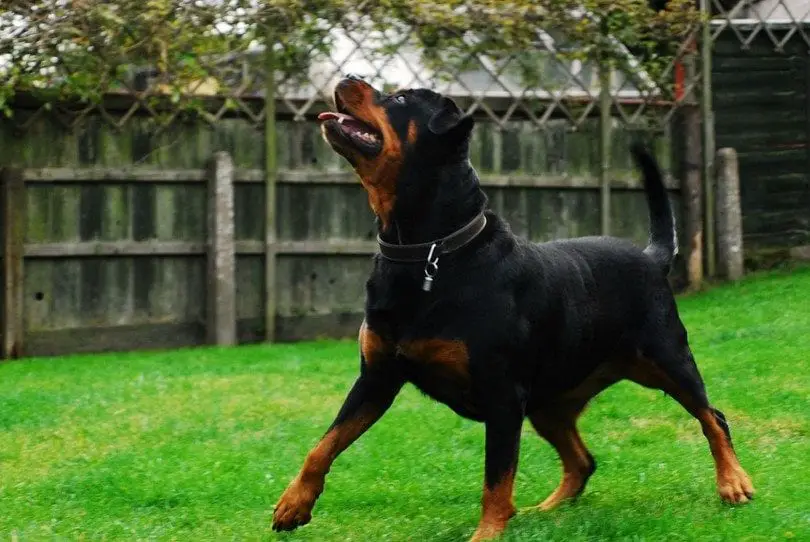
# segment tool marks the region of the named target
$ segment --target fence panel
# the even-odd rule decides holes
[[[810,41],[810,26],[807,9],[794,2],[772,2],[750,7],[740,4],[713,21],[714,59],[712,70],[717,147],[730,147],[736,149],[739,159],[740,189],[745,257],[747,268],[765,266],[797,257],[810,245],[810,97],[810,64],[806,54]],[[790,12],[795,20],[788,18]]]
[[[236,332],[241,343],[265,339],[265,177],[260,133],[253,124],[237,117],[217,124],[178,124],[158,131],[144,119],[133,119],[121,130],[90,118],[80,131],[67,131],[44,116],[19,139],[9,130],[0,133],[13,165],[26,168],[25,303],[26,354],[172,347],[205,343],[208,284],[206,269],[206,165],[214,151],[232,152],[236,167],[234,193],[236,256]],[[349,168],[325,145],[314,122],[278,121],[278,167],[275,289],[276,309],[275,335],[280,341],[354,335],[361,318],[365,282],[375,245],[376,230],[366,195]],[[524,121],[512,121],[501,127],[482,119],[476,128],[471,154],[493,208],[510,222],[515,232],[538,241],[600,233],[600,162],[596,121],[586,122],[580,131],[571,131],[563,121],[543,131]],[[632,134],[616,123],[611,159],[611,220],[616,233],[644,244],[647,237],[647,208],[639,181],[626,149]],[[669,139],[661,135],[657,147],[665,163],[669,162]],[[59,153],[41,151],[57,143]],[[677,180],[668,180],[677,199]]]

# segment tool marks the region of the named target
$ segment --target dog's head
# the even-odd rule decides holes
[[[474,123],[470,116],[465,116],[451,99],[427,89],[402,90],[389,94],[384,94],[358,78],[351,76],[340,81],[334,91],[335,111],[320,114],[323,135],[332,148],[351,163],[368,193],[371,207],[380,220],[383,230],[387,228],[396,198],[397,186],[403,176],[403,171],[413,171],[466,160],[470,134]]]

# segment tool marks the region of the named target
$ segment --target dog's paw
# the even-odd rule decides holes
[[[469,542],[481,542],[495,539],[502,534],[506,527],[506,522],[482,522],[477,528]]]
[[[717,484],[720,496],[723,501],[730,504],[743,504],[748,502],[753,498],[755,491],[752,483],[749,477],[742,468],[738,467],[718,476]]]
[[[286,490],[277,503],[274,510],[272,527],[273,531],[291,531],[310,522],[312,517],[311,513],[320,491],[316,488],[304,483],[296,479]]]
[[[572,500],[579,496],[584,489],[590,474],[582,475],[575,473],[566,473],[556,490],[545,499],[542,503],[537,506],[541,511],[549,511],[557,507],[564,502]]]

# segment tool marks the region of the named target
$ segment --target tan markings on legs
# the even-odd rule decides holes
[[[748,502],[754,496],[754,488],[748,475],[742,468],[725,432],[721,426],[712,408],[702,408],[696,416],[701,424],[702,430],[708,441],[715,465],[718,492],[723,501],[733,504],[740,504]]]
[[[517,512],[513,502],[513,488],[516,468],[512,467],[499,482],[492,487],[488,487],[485,482],[482,500],[483,513],[479,524],[470,541],[476,542],[495,538],[503,532],[510,518]]]
[[[376,333],[370,329],[365,321],[362,322],[358,338],[362,355],[368,365],[371,365],[383,358],[391,351],[391,346],[381,337]]]
[[[575,425],[575,421],[581,409],[572,407],[567,409],[560,408],[537,411],[531,414],[529,418],[537,433],[551,444],[558,453],[562,463],[563,475],[558,487],[538,506],[544,511],[553,509],[567,499],[575,498],[583,491],[586,484],[595,467],[594,461],[583,442]]]
[[[651,361],[640,356],[630,367],[627,378],[646,387],[660,389],[673,398],[700,422],[703,433],[708,441],[715,465],[718,491],[722,500],[729,503],[735,504],[748,502],[754,496],[754,488],[749,477],[740,464],[729,439],[720,424],[712,408],[701,404]]]
[[[277,530],[292,530],[311,521],[311,513],[317,499],[324,489],[325,477],[335,459],[343,451],[379,418],[381,412],[367,410],[359,412],[356,416],[331,429],[308,454],[299,473],[289,485],[275,506],[273,526]]]
[[[576,427],[576,422],[590,400],[607,388],[621,379],[620,363],[608,362],[599,366],[579,385],[566,393],[555,402],[537,409],[529,414],[529,418],[537,433],[554,447],[561,460],[563,472],[562,478],[558,486],[538,507],[545,511],[553,509],[566,500],[574,498],[582,492],[595,469],[594,459],[586,447]]]

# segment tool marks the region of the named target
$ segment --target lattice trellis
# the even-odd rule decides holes
[[[810,48],[810,4],[801,0],[744,0],[733,2],[724,2],[720,0],[711,0],[713,11],[711,36],[714,41],[725,31],[730,31],[737,37],[743,50],[748,49],[759,36],[767,36],[777,52],[782,52],[789,41],[799,38]]]
[[[572,128],[577,129],[596,112],[601,95],[599,68],[594,61],[574,60],[571,53],[577,44],[569,44],[547,32],[539,32],[536,49],[529,51],[520,51],[497,58],[471,54],[452,66],[428,67],[421,60],[412,28],[402,27],[383,32],[377,31],[361,20],[349,28],[334,28],[335,47],[329,55],[315,56],[305,84],[282,84],[279,89],[280,100],[296,121],[308,118],[328,101],[331,88],[335,81],[348,72],[356,73],[375,85],[404,88],[415,86],[431,88],[455,98],[469,112],[483,117],[500,127],[517,117],[541,129],[553,121],[564,121]],[[639,67],[640,63],[619,43],[615,44],[619,67],[611,70],[608,96],[615,115],[623,124],[640,124],[653,118],[659,123],[666,123],[679,104],[698,84],[697,73],[675,97],[672,90],[676,67],[686,56],[694,53],[694,34],[681,45],[677,58],[662,72],[662,80],[656,81]],[[530,81],[523,76],[530,72],[536,75]],[[378,54],[379,50],[390,50],[391,54]]]
[[[697,29],[683,40],[675,59],[656,76],[645,72],[633,54],[617,41],[612,44],[616,65],[609,71],[607,96],[602,94],[600,68],[593,60],[574,60],[570,54],[577,46],[551,30],[538,32],[535,49],[496,57],[473,55],[439,68],[424,64],[413,29],[402,23],[381,31],[359,14],[329,31],[330,51],[325,55],[315,46],[303,52],[310,63],[297,74],[275,74],[276,111],[302,122],[323,109],[336,79],[352,71],[378,86],[428,87],[452,96],[470,112],[487,119],[499,127],[519,118],[539,129],[562,122],[574,129],[582,127],[608,99],[612,114],[621,124],[663,126],[684,101],[695,101],[701,81],[699,70],[684,70],[696,51]],[[33,114],[14,119],[24,129],[43,115],[51,114],[69,128],[76,127],[94,112],[116,128],[123,128],[133,116],[147,115],[164,127],[178,119],[191,99],[204,102],[203,117],[212,124],[234,113],[258,125],[265,123],[266,110],[264,102],[269,66],[263,43],[238,42],[230,55],[210,57],[201,63],[205,73],[181,94],[171,93],[172,74],[126,69],[100,58],[99,69],[108,74],[102,90],[110,97],[99,104],[68,104],[56,100],[40,104]],[[82,76],[68,63],[57,61],[52,68],[54,80]],[[770,32],[763,21],[741,38],[742,42],[759,32]],[[728,19],[740,10],[736,7],[724,13]],[[794,30],[808,40],[802,28]],[[273,44],[274,49],[284,49],[284,44]]]

